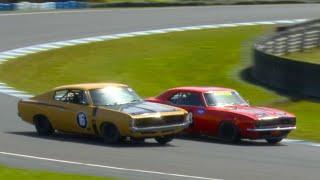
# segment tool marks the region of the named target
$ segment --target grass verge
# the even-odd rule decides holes
[[[291,59],[293,59],[297,61],[302,61],[311,63],[320,64],[320,48],[311,48],[313,49],[308,49],[303,52],[297,52],[291,53],[283,57],[285,57]]]
[[[108,178],[98,177],[88,176],[76,175],[70,174],[56,173],[41,171],[29,170],[19,169],[2,166],[0,166],[0,179],[21,180],[19,179],[28,180],[40,180],[44,179],[49,180],[75,180],[73,179],[82,180],[116,180],[113,178]]]
[[[34,93],[45,91],[53,87],[64,84],[88,82],[104,82],[108,81],[126,83],[135,88],[138,93],[146,97],[155,95],[170,87],[191,85],[208,86],[224,86],[236,89],[254,105],[265,105],[283,109],[296,114],[298,118],[298,129],[289,136],[296,138],[320,141],[320,121],[318,120],[320,104],[303,99],[282,96],[274,92],[241,80],[239,73],[250,65],[251,46],[255,38],[270,30],[271,26],[252,26],[248,27],[242,27],[219,29],[178,32],[158,35],[135,37],[76,46],[30,55],[6,62],[0,66],[0,80],[5,82],[14,87]]]

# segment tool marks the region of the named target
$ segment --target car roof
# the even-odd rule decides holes
[[[188,91],[203,92],[201,93],[212,91],[234,91],[234,89],[219,87],[210,87],[194,86],[190,86],[186,87],[178,87],[170,89],[172,90],[183,90]]]
[[[74,84],[61,86],[54,88],[54,90],[69,89],[80,89],[84,90],[97,89],[103,88],[108,86],[121,87],[128,87],[128,86],[124,84],[114,83],[84,83],[80,84]]]

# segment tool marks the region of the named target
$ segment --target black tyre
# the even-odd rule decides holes
[[[170,142],[174,139],[174,136],[173,135],[169,135],[169,136],[160,137],[156,137],[155,139],[159,144],[164,145],[165,145]]]
[[[132,143],[137,144],[141,144],[145,143],[145,138],[133,138],[131,139]]]
[[[266,141],[270,144],[276,144],[282,141],[284,139],[282,138],[267,138]]]
[[[50,135],[54,133],[54,129],[53,129],[51,124],[50,122],[45,116],[39,115],[40,116],[35,116],[34,121],[35,127],[38,134],[42,136],[46,136]]]
[[[219,138],[224,141],[227,142],[233,143],[235,142],[239,142],[241,140],[239,131],[237,127],[233,124],[230,122],[224,122],[226,123],[222,123],[219,127]]]
[[[123,143],[127,141],[127,137],[123,136],[121,136],[119,140],[119,142]]]
[[[118,129],[115,125],[111,124],[106,124],[102,126],[101,131],[102,134],[101,134],[105,142],[105,143],[110,144],[114,144],[120,142],[121,138],[121,137],[120,133]]]

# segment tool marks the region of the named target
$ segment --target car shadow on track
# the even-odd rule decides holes
[[[63,133],[54,133],[53,135],[47,136],[40,136],[35,132],[28,131],[24,131],[22,132],[6,132],[7,134],[11,134],[21,136],[25,136],[33,138],[50,140],[66,142],[75,143],[85,144],[99,146],[109,147],[126,148],[135,148],[139,147],[143,148],[154,147],[174,147],[174,145],[170,144],[165,145],[161,145],[156,142],[149,142],[151,141],[143,142],[134,142],[126,140],[116,144],[106,144],[101,138],[93,136],[82,135]]]
[[[283,143],[273,144],[269,144],[265,141],[262,141],[242,140],[238,142],[234,143],[228,143],[213,137],[203,136],[196,136],[182,135],[177,137],[177,139],[178,139],[190,141],[194,141],[206,143],[211,143],[224,145],[237,146],[248,146],[267,147],[271,147],[278,146],[276,147],[283,146],[288,146],[288,145]]]

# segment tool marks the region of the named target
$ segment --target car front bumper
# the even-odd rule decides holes
[[[291,126],[293,127],[284,127],[268,128],[248,128],[247,131],[252,132],[260,132],[275,131],[288,131],[295,130],[296,128],[296,126]]]
[[[190,122],[186,121],[186,122],[179,124],[168,125],[160,126],[144,127],[131,127],[131,131],[134,133],[150,133],[163,132],[170,131],[181,130],[189,126]]]
[[[290,126],[288,127],[280,127],[262,128],[247,128],[245,132],[243,132],[243,137],[245,138],[254,139],[258,139],[275,138],[285,138],[291,131],[296,129],[296,126]]]

